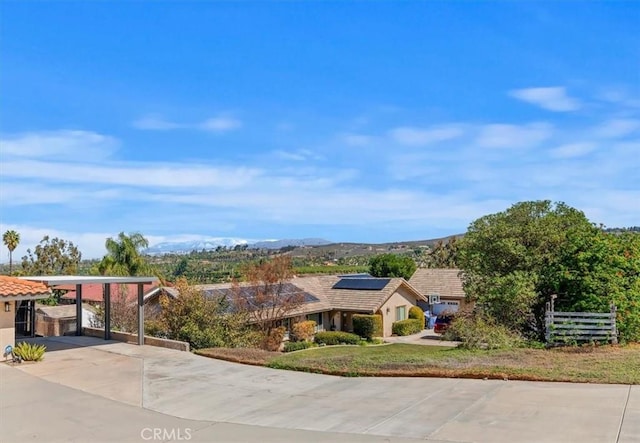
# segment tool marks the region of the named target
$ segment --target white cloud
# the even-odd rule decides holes
[[[536,87],[513,90],[509,92],[511,96],[518,99],[538,106],[550,111],[565,112],[580,109],[581,104],[578,100],[568,96],[564,87]]]
[[[596,128],[595,133],[596,136],[606,138],[617,138],[626,136],[640,130],[640,120],[625,118],[618,119],[613,119],[606,122]]]
[[[282,159],[286,160],[299,161],[299,162],[313,160],[320,160],[324,158],[310,150],[306,149],[300,149],[295,151],[290,151],[280,150],[274,151],[274,155]]]
[[[209,118],[201,122],[193,123],[177,123],[166,119],[157,115],[148,115],[133,122],[132,126],[138,129],[145,130],[165,131],[169,130],[186,129],[192,129],[205,131],[215,133],[223,133],[239,129],[244,125],[241,120],[224,115],[220,115]]]
[[[596,145],[593,143],[583,142],[578,143],[572,143],[563,145],[553,149],[550,152],[551,157],[554,158],[563,159],[581,157],[591,152],[596,149]]]
[[[0,177],[7,178],[34,179],[60,183],[71,183],[106,184],[137,187],[182,188],[186,187],[201,188],[208,187],[212,188],[227,189],[246,186],[262,172],[258,169],[241,167],[214,167],[188,164],[132,163],[103,163],[99,165],[74,163],[55,163],[27,160],[6,161],[0,173]]]
[[[478,146],[486,148],[524,148],[533,147],[550,138],[553,132],[550,124],[546,123],[533,123],[524,125],[500,124],[489,124],[480,128],[480,132],[476,142]]]
[[[198,126],[199,128],[210,132],[219,133],[231,131],[238,129],[243,126],[240,120],[234,118],[222,116],[212,118],[208,119],[202,123]]]
[[[360,146],[360,147],[369,145],[373,142],[375,138],[371,136],[360,134],[348,133],[340,136],[342,141],[349,146]]]
[[[83,259],[101,258],[106,253],[105,242],[107,238],[117,236],[119,232],[77,232],[52,228],[35,227],[27,225],[7,224],[0,223],[0,231],[14,230],[20,234],[20,242],[13,254],[14,266],[20,266],[21,258],[27,254],[27,249],[34,250],[44,236],[55,237],[72,242],[82,254]],[[215,241],[220,239],[209,236],[192,234],[156,235],[149,235],[142,233],[151,245],[167,242]],[[0,245],[0,263],[8,262],[8,251]],[[248,240],[252,243],[257,240]]]
[[[610,87],[601,91],[599,95],[600,99],[613,104],[629,108],[640,108],[640,98],[629,93],[629,92],[626,88],[618,87]]]
[[[61,130],[57,131],[23,133],[0,139],[3,156],[10,156],[36,158],[48,158],[66,160],[75,160],[92,159],[98,161],[111,155],[117,148],[119,144],[118,140],[112,137],[89,131],[75,130]]]
[[[166,120],[159,116],[154,115],[150,115],[141,118],[133,122],[133,126],[138,129],[145,130],[170,130],[182,128],[184,127],[184,125],[173,122]]]
[[[106,253],[105,246],[104,247],[106,238],[115,236],[118,233],[72,232],[50,228],[35,227],[26,225],[0,223],[0,231],[4,232],[10,229],[14,230],[20,234],[20,242],[13,254],[13,258],[14,266],[20,266],[22,256],[26,255],[28,249],[34,250],[37,245],[47,235],[51,238],[58,238],[70,241],[77,247],[82,254],[82,258],[97,258],[101,257]],[[7,250],[3,248],[2,261],[8,262],[8,254]]]
[[[461,136],[464,132],[460,126],[456,125],[445,125],[441,126],[435,126],[427,128],[403,127],[396,128],[389,131],[389,136],[396,142],[403,145],[412,146],[423,146],[456,138]]]

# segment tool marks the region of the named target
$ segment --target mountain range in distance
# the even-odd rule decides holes
[[[349,242],[334,242],[320,238],[285,239],[275,240],[252,240],[224,237],[201,240],[180,242],[169,242],[159,243],[147,249],[145,253],[149,255],[178,254],[187,254],[193,251],[213,250],[219,247],[233,248],[239,245],[245,245],[250,249],[270,249],[275,250],[287,247],[310,247],[321,250],[330,250],[339,256],[377,253],[388,251],[414,247],[430,247],[441,241],[447,242],[453,237],[463,237],[464,233],[441,238],[425,240],[420,240],[374,244]]]
[[[279,249],[289,246],[299,247],[306,246],[319,246],[331,244],[333,242],[319,238],[287,239],[275,240],[261,240],[257,241],[238,238],[219,237],[202,240],[179,242],[165,242],[154,245],[146,249],[144,253],[150,255],[175,254],[187,254],[193,251],[212,250],[219,247],[232,248],[239,245],[247,245],[248,248],[257,249]]]

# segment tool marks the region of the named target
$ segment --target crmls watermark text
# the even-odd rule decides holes
[[[191,428],[143,428],[140,433],[141,438],[146,441],[163,441],[168,440],[187,441],[191,439]]]

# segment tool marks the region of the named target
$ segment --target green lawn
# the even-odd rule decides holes
[[[257,354],[248,350],[203,350],[198,353],[213,357],[282,369],[350,376],[428,376],[511,379],[528,380],[640,384],[640,345],[542,349],[527,348],[506,350],[478,351],[406,344],[393,344],[381,346],[341,346],[316,348],[287,354],[273,353]]]

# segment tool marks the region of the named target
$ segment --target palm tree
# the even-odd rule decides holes
[[[141,251],[149,246],[147,239],[141,233],[133,233],[127,236],[124,232],[120,232],[117,239],[107,238],[105,245],[107,252],[98,266],[99,272],[103,275],[112,274],[110,275],[132,276],[139,275],[149,271],[149,267],[145,259],[141,254]]]
[[[3,235],[3,242],[7,247],[9,251],[9,274],[12,275],[12,253],[17,247],[20,241],[20,234],[13,230],[7,230]]]

